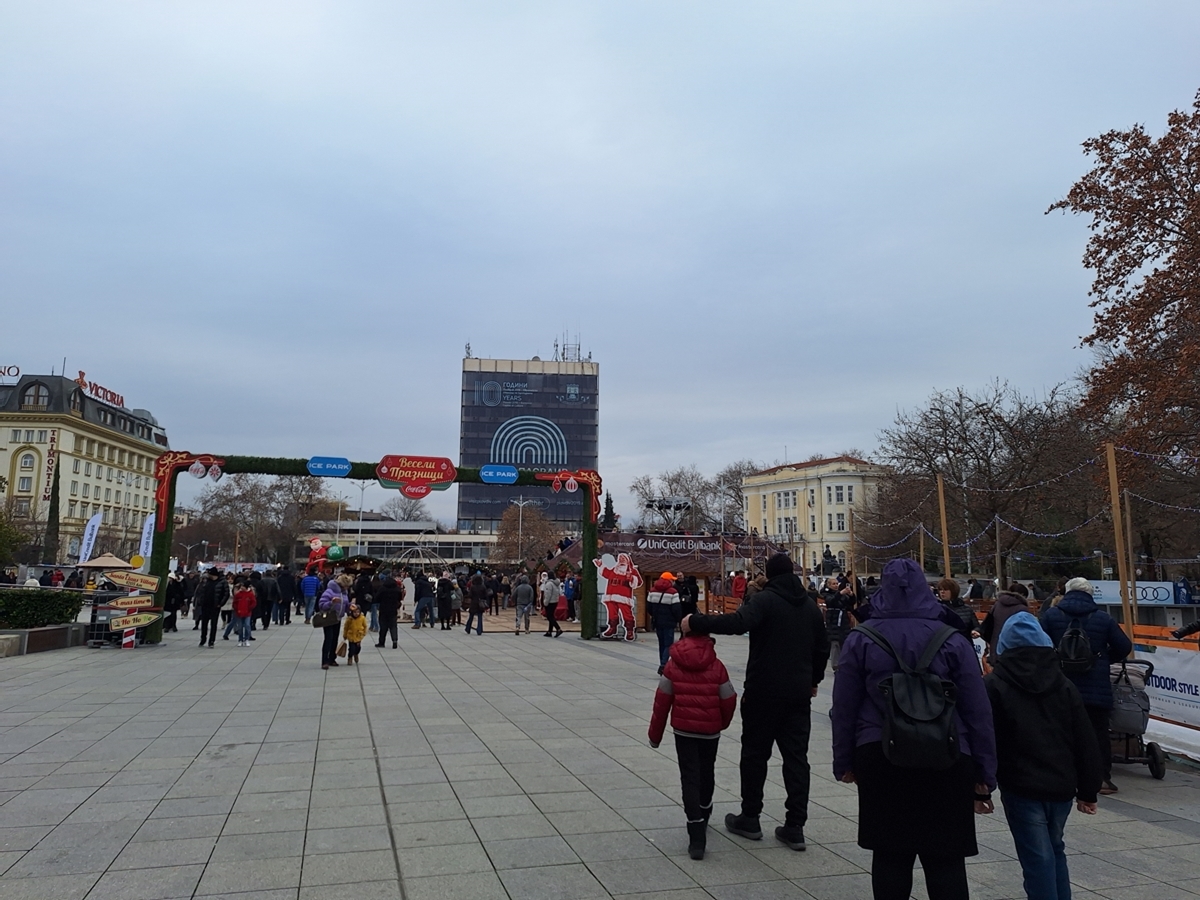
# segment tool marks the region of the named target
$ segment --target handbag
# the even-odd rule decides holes
[[[336,651],[336,656],[344,658],[347,652],[347,642],[343,640],[340,643]]]
[[[314,628],[322,628],[330,626],[336,626],[338,623],[337,614],[331,609],[317,611],[313,617],[311,623]]]

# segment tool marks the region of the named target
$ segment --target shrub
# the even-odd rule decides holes
[[[82,607],[83,597],[79,592],[69,591],[26,588],[0,589],[0,627],[14,629],[33,628],[74,622]]]

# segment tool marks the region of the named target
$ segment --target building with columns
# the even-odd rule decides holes
[[[57,559],[42,559],[35,562],[70,564],[77,561],[85,525],[92,516],[99,514],[101,523],[93,555],[109,551],[125,556],[136,551],[144,522],[154,508],[153,460],[169,447],[166,433],[149,410],[127,408],[123,396],[106,387],[89,381],[82,371],[76,379],[55,375],[13,375],[11,366],[6,370],[16,383],[0,384],[0,475],[3,479],[1,496],[10,519],[27,532],[33,545],[43,547],[55,476],[59,480],[58,505],[60,532]]]
[[[812,571],[819,566],[826,545],[844,570],[849,566],[852,511],[869,507],[879,480],[886,470],[882,467],[848,455],[800,463],[787,463],[743,478],[743,510],[746,527],[789,549],[794,560]]]

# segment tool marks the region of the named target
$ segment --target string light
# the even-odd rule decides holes
[[[1014,488],[992,488],[975,486],[968,484],[960,484],[948,481],[944,483],[958,489],[980,493],[1017,493],[1030,490],[1052,484],[1070,477],[1082,470],[1097,463],[1099,457],[1093,457],[1076,467],[1059,475],[1031,484]]]
[[[1194,513],[1200,513],[1200,508],[1196,508],[1176,505],[1150,499],[1129,491],[1129,496],[1160,507],[1180,511]]]
[[[1122,446],[1118,446],[1116,449],[1140,458],[1147,458],[1167,460],[1178,466],[1188,462],[1200,462],[1200,457],[1195,457],[1187,455],[1181,450],[1173,454],[1164,454],[1138,450]]]
[[[906,542],[924,526],[918,526],[913,528],[910,532],[900,539],[890,544],[882,545],[876,545],[868,543],[864,541],[858,540],[854,543],[877,550],[890,549]]]
[[[856,521],[866,526],[878,528],[889,528],[901,523],[911,521],[915,514],[922,509],[927,501],[932,497],[937,488],[933,488],[927,494],[918,504],[914,509],[902,516],[889,523],[876,523],[861,519],[856,518]]]
[[[1024,535],[1042,538],[1055,538],[1071,534],[1085,527],[1107,513],[1102,510],[1087,520],[1080,524],[1067,530],[1055,533],[1042,533],[1030,531],[1021,528],[1008,522],[997,515],[996,520],[1014,531]]]

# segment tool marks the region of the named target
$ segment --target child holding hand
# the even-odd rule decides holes
[[[347,665],[357,665],[362,642],[367,632],[367,618],[362,613],[356,602],[351,602],[348,615],[344,618],[343,629],[343,638],[347,643]]]
[[[736,706],[736,694],[725,667],[715,654],[715,642],[710,636],[689,634],[672,645],[656,692],[649,732],[650,746],[657,748],[661,742],[669,713],[675,740],[689,840],[688,855],[695,860],[704,859],[707,824],[711,815],[715,782],[715,764],[720,734],[731,722]]]

